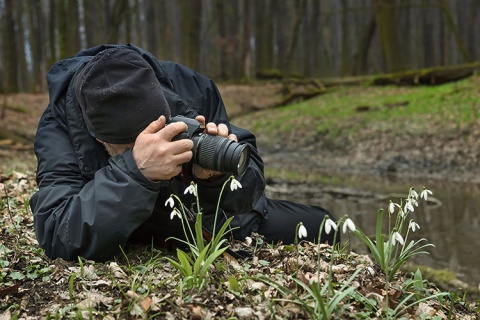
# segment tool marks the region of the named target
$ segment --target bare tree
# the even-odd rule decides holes
[[[43,91],[47,88],[44,84],[44,72],[45,74],[44,65],[45,58],[44,49],[44,34],[46,33],[44,29],[44,20],[43,13],[40,1],[34,0],[28,5],[30,24],[30,31],[31,37],[30,37],[32,57],[31,61],[32,65],[34,84],[34,92],[38,93]]]
[[[402,70],[403,66],[403,58],[401,50],[398,43],[397,23],[395,17],[394,3],[393,0],[373,0],[373,9],[374,9],[378,35],[380,40],[381,46],[387,72]]]
[[[15,31],[15,19],[16,21],[15,11],[13,5],[13,0],[5,0],[4,29],[3,41],[4,61],[9,62],[4,64],[4,93],[15,93],[19,91],[18,82],[18,60],[17,43],[18,43]]]
[[[251,32],[250,28],[251,22],[251,4],[250,0],[244,0],[242,13],[243,19],[243,28],[242,32],[243,34],[242,38],[241,55],[241,59],[243,67],[241,78],[249,82],[251,78],[251,57],[250,42]]]
[[[296,49],[299,37],[298,33],[300,29],[300,26],[304,18],[305,12],[305,0],[297,0],[294,7],[295,11],[295,17],[290,35],[289,36],[289,40],[287,50],[285,56],[285,75],[292,71],[292,65],[294,64],[293,57],[294,53]]]
[[[80,49],[104,43],[118,43],[131,42],[150,51],[160,59],[178,61],[219,80],[248,79],[254,76],[279,76],[292,73],[309,77],[321,77],[359,75],[451,64],[480,60],[480,2],[476,0],[451,1],[443,0],[308,0],[283,1],[279,0],[26,0],[22,1],[0,0],[1,32],[2,42],[0,43],[2,83],[6,91],[32,90],[41,91],[45,89],[45,70],[56,61],[77,53]]]
[[[102,8],[102,2],[97,0],[83,0],[84,8],[84,15],[85,35],[86,43],[87,47],[91,47],[97,45],[101,43],[102,35],[106,34],[104,26],[105,24],[104,20],[104,16]]]
[[[108,24],[106,28],[107,32],[106,38],[108,43],[115,43],[119,42],[119,33],[121,24],[124,20],[128,7],[128,0],[116,0],[113,5],[110,11],[107,12],[107,20]]]

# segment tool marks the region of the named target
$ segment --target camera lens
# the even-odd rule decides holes
[[[205,134],[201,134],[193,137],[194,146],[193,151],[193,158],[194,162],[204,168],[236,175],[240,175],[245,171],[248,166],[250,155],[250,150],[247,145],[239,144],[232,140],[223,137]]]

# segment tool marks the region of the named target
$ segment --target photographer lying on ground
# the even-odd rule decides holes
[[[225,191],[220,207],[223,211],[217,223],[220,227],[227,217],[235,216],[231,224],[234,238],[242,240],[252,232],[263,234],[268,242],[294,242],[296,225],[302,221],[308,230],[308,240],[314,241],[326,211],[322,208],[269,199],[264,196],[265,181],[262,161],[257,152],[254,134],[229,123],[225,107],[215,84],[208,78],[176,63],[159,61],[148,52],[130,45],[103,45],[82,51],[73,57],[54,64],[47,76],[49,88],[50,102],[40,121],[35,142],[35,151],[38,159],[37,180],[39,190],[30,200],[38,242],[50,258],[75,259],[79,256],[90,259],[103,260],[111,258],[129,243],[139,243],[163,245],[168,237],[183,237],[180,219],[170,219],[171,208],[164,205],[172,193],[177,194],[188,208],[195,199],[192,195],[182,193],[192,180],[196,182],[207,229],[213,229],[213,219],[221,187],[230,175],[191,163],[193,139],[175,139],[189,127],[182,121],[170,122],[173,116],[184,116],[206,124],[206,132],[210,135],[222,137],[247,145],[251,156],[237,179],[243,187],[233,192]],[[324,235],[321,240],[332,243],[333,235]]]

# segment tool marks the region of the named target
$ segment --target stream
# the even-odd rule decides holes
[[[378,209],[384,209],[384,221],[388,220],[388,205],[390,200],[399,204],[401,199],[407,196],[409,189],[412,185],[419,194],[424,186],[433,192],[428,202],[421,200],[418,207],[408,217],[418,223],[421,228],[414,233],[410,232],[409,240],[427,239],[427,242],[436,246],[425,249],[430,253],[415,256],[412,262],[431,267],[435,269],[446,269],[455,273],[459,279],[475,287],[480,287],[480,256],[479,252],[480,242],[480,184],[458,183],[435,180],[426,180],[416,181],[410,178],[404,179],[398,177],[349,175],[344,176],[337,174],[317,172],[313,174],[309,172],[308,183],[297,184],[269,181],[267,188],[267,195],[273,198],[284,199],[323,207],[330,211],[338,219],[346,214],[368,235],[374,235]],[[366,253],[364,246],[360,244],[358,240],[351,237],[352,250],[361,253]],[[314,183],[317,174],[319,183]],[[343,236],[342,240],[346,240],[349,236]],[[385,222],[384,234],[387,226]]]

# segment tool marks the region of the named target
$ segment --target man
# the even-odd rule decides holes
[[[195,200],[194,196],[183,192],[192,180],[197,183],[200,202],[206,228],[211,230],[221,188],[230,175],[200,167],[185,165],[191,160],[193,143],[190,139],[171,140],[186,129],[184,121],[167,124],[173,116],[180,115],[206,123],[207,134],[217,135],[247,144],[251,151],[251,159],[245,172],[236,178],[243,187],[234,191],[226,190],[222,196],[220,224],[228,217],[235,216],[231,224],[234,238],[242,240],[252,232],[263,234],[268,241],[294,242],[296,224],[302,221],[308,230],[308,240],[315,240],[326,211],[321,208],[268,199],[264,195],[265,182],[262,160],[258,154],[254,135],[229,123],[226,111],[216,85],[206,77],[176,63],[159,61],[148,52],[131,44],[123,45],[102,45],[82,51],[73,57],[54,64],[47,75],[50,103],[40,120],[34,147],[38,159],[37,178],[39,190],[30,200],[38,242],[50,258],[75,259],[79,256],[96,260],[105,260],[113,257],[128,243],[164,244],[168,237],[181,237],[180,219],[170,219],[171,208],[164,206],[171,194],[177,194],[188,209]],[[323,235],[321,241],[332,241],[332,235]]]

